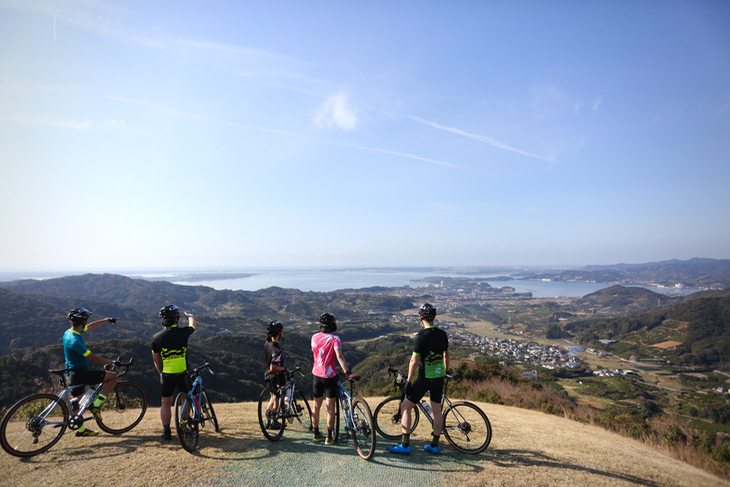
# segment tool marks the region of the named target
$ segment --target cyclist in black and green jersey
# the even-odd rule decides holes
[[[166,441],[171,439],[171,433],[170,424],[172,415],[171,408],[175,387],[182,392],[189,392],[189,387],[187,376],[187,343],[190,336],[195,330],[195,321],[193,315],[187,312],[185,314],[188,319],[188,327],[178,327],[180,314],[177,305],[172,304],[161,308],[159,315],[165,329],[155,334],[152,340],[152,350],[154,364],[160,374],[161,392],[161,400],[160,415],[163,427],[163,437]]]
[[[410,438],[411,414],[413,406],[421,400],[427,391],[430,392],[430,403],[433,413],[434,420],[432,441],[423,446],[428,453],[439,454],[438,444],[443,425],[443,417],[441,406],[445,374],[450,366],[450,356],[447,333],[433,325],[438,311],[430,303],[424,303],[419,310],[419,315],[424,328],[416,335],[413,354],[410,361],[407,381],[405,387],[406,396],[401,405],[402,419],[402,443],[388,448],[391,453],[410,454]],[[419,372],[418,380],[411,384],[417,368]]]

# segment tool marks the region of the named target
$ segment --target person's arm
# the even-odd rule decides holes
[[[449,350],[445,350],[443,356],[444,360],[445,370],[447,373],[450,368],[450,354]]]
[[[85,357],[92,362],[104,365],[111,365],[112,361],[107,360],[94,354],[89,351],[89,354]]]
[[[412,382],[418,368],[419,360],[419,356],[415,353],[413,353],[409,363],[409,366],[407,382]]]
[[[185,312],[185,316],[187,317],[188,321],[188,327],[195,329],[195,319],[193,314],[188,312]]]
[[[163,369],[163,365],[160,353],[153,353],[153,361],[156,368],[160,374],[162,373]]]
[[[336,356],[341,367],[343,372],[347,375],[350,371],[348,367],[343,353],[341,349],[336,347],[335,352]]]
[[[86,327],[86,330],[92,330],[97,328],[104,324],[110,322],[115,321],[117,321],[112,318],[103,318],[105,319],[98,320],[91,323],[87,323]]]

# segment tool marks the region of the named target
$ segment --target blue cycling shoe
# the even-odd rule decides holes
[[[437,446],[430,446],[432,445],[428,443],[424,445],[424,450],[433,454],[438,454],[439,452],[439,447]]]
[[[410,454],[411,450],[410,446],[405,447],[401,444],[397,444],[399,445],[388,447],[388,449],[391,453],[406,454]]]

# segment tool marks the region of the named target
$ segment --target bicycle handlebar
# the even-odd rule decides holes
[[[193,375],[199,375],[201,371],[207,368],[211,375],[215,375],[215,374],[210,367],[210,363],[206,360],[203,365],[197,367],[190,371],[187,371],[188,374]]]

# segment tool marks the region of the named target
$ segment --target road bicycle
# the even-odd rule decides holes
[[[348,441],[348,434],[352,439],[354,445],[359,456],[366,460],[372,459],[376,446],[376,437],[373,425],[373,417],[368,403],[361,397],[354,398],[354,382],[359,380],[360,376],[346,377],[350,387],[349,393],[342,383],[338,382],[338,399],[336,403],[335,422],[334,439],[344,442]],[[344,419],[346,433],[339,438],[340,420],[340,410]]]
[[[189,452],[196,451],[198,444],[200,427],[208,423],[215,433],[219,431],[218,421],[212,404],[204,388],[201,373],[206,367],[213,376],[214,372],[207,361],[203,365],[186,372],[192,383],[189,392],[179,392],[175,399],[174,404],[176,431],[183,448]]]
[[[308,433],[313,431],[311,420],[311,408],[306,398],[296,386],[295,373],[299,373],[302,377],[306,377],[299,366],[293,369],[284,371],[286,383],[280,387],[271,386],[264,388],[260,395],[258,406],[258,414],[259,424],[264,435],[269,441],[278,441],[282,437],[287,424],[292,424],[299,432]]]
[[[58,382],[62,389],[59,394],[43,393],[35,394],[22,399],[13,405],[5,414],[0,425],[0,444],[7,453],[20,457],[30,457],[47,451],[60,440],[66,429],[77,430],[87,421],[93,418],[102,431],[112,434],[126,433],[140,423],[147,409],[147,398],[143,389],[134,382],[118,382],[99,409],[91,406],[101,391],[104,383],[99,384],[92,389],[88,389],[81,399],[72,398],[71,391],[81,386],[72,386],[67,383],[67,376],[73,369],[48,370],[59,377]],[[123,367],[125,371],[117,376],[123,377],[134,363],[133,359],[128,363],[115,362],[104,368],[111,372]],[[83,417],[86,412],[92,413],[89,417]],[[78,404],[78,411],[73,410]]]
[[[460,452],[468,454],[478,454],[487,448],[491,440],[492,432],[491,425],[487,416],[480,408],[470,402],[449,400],[446,393],[449,380],[453,379],[460,374],[446,374],[441,405],[443,413],[443,433],[450,445]],[[401,405],[405,397],[405,391],[406,377],[400,370],[388,367],[388,373],[395,376],[393,383],[399,395],[385,399],[375,409],[374,417],[376,430],[380,435],[389,440],[397,440],[401,438]],[[433,426],[434,420],[429,402],[425,398],[412,409],[411,422],[411,433],[417,427],[420,417],[419,409]]]

